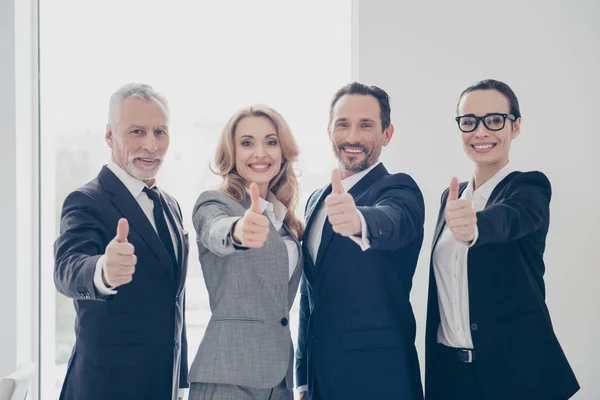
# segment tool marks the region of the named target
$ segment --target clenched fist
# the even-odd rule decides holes
[[[261,214],[259,189],[256,183],[251,183],[249,188],[251,199],[251,207],[245,212],[244,216],[235,223],[233,237],[235,241],[245,247],[252,248],[259,248],[263,246],[268,236],[270,224],[268,218]]]
[[[135,270],[135,266],[137,262],[137,258],[134,252],[134,246],[127,242],[129,227],[127,219],[121,218],[118,223],[116,236],[107,246],[105,252],[105,258],[102,271],[102,277],[105,284],[109,287],[114,288],[131,282]]]
[[[327,216],[334,232],[347,237],[361,235],[362,231],[362,227],[360,218],[358,214],[354,200],[351,194],[345,192],[342,186],[341,177],[341,173],[339,169],[334,169],[332,173],[332,193],[324,200],[327,207]]]
[[[449,189],[449,193],[445,209],[445,219],[448,227],[456,240],[460,242],[470,242],[474,240],[477,223],[477,218],[476,213],[470,200],[462,200],[458,199],[459,184],[457,178],[453,177],[451,181]]]

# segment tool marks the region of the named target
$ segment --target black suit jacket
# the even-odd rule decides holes
[[[364,252],[350,239],[333,233],[330,224],[326,221],[315,266],[308,251],[307,242],[303,242],[304,272],[301,288],[300,317],[296,372],[297,385],[308,384],[311,399],[316,382],[322,398],[329,400],[367,399],[374,400],[407,399],[423,399],[417,352],[414,345],[416,326],[409,298],[413,276],[423,239],[424,205],[422,194],[413,179],[405,174],[390,175],[381,163],[359,181],[350,191],[366,221],[371,248]],[[331,189],[330,185],[315,192],[308,201],[306,216],[308,233],[312,227],[313,220]]]
[[[65,400],[122,399],[170,399],[178,387],[187,387],[187,345],[184,316],[184,283],[187,269],[188,239],[183,228],[180,210],[175,200],[163,192],[171,224],[176,230],[178,259],[177,271],[156,232],[135,199],[124,185],[107,167],[103,167],[97,178],[70,194],[64,202],[60,226],[60,235],[55,243],[55,260],[54,277],[57,290],[64,295],[73,299],[77,315],[75,325],[76,343],[71,356],[60,398]],[[92,281],[96,264],[108,244],[116,235],[117,222],[122,217],[127,218],[130,228],[128,240],[135,248],[137,263],[132,282],[118,288],[116,295],[106,296],[97,292]]]
[[[468,278],[471,331],[476,357],[474,365],[486,399],[494,400],[521,399],[552,400],[569,397],[577,391],[579,386],[554,333],[545,299],[544,273],[545,267],[543,256],[549,224],[549,206],[551,195],[551,185],[545,175],[537,172],[512,172],[495,187],[483,211],[477,212],[478,239],[468,252]],[[443,398],[443,388],[438,383],[436,365],[438,361],[435,350],[440,319],[436,281],[431,262],[426,333],[426,397]],[[434,238],[434,248],[445,224],[444,211],[448,194],[447,189],[442,195],[441,206]],[[468,184],[462,183],[460,187],[461,194]]]

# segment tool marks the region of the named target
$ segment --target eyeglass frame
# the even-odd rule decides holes
[[[455,117],[458,126],[460,131],[464,133],[470,133],[476,131],[478,127],[480,122],[482,122],[485,128],[491,131],[498,131],[503,130],[506,124],[506,118],[514,122],[517,118],[516,116],[510,113],[506,114],[500,113],[489,113],[481,117],[476,116],[471,114],[460,116]],[[487,126],[485,119],[490,116],[503,116],[503,123],[501,128],[497,129],[493,129]],[[472,130],[465,130],[461,129],[460,120],[467,117],[470,118],[475,118],[476,122]]]

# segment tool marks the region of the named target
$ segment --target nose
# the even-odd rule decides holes
[[[478,138],[483,138],[491,136],[488,130],[485,126],[483,122],[484,121],[479,121],[479,123],[476,130],[475,131],[475,137]]]
[[[149,134],[144,137],[142,144],[142,149],[149,153],[155,153],[158,149],[158,144],[157,140],[153,134]]]
[[[360,140],[360,135],[358,129],[356,125],[352,125],[349,130],[346,139],[346,141],[352,143],[359,142]]]
[[[257,158],[264,158],[265,156],[265,149],[263,144],[261,143],[260,143],[255,146],[254,157]]]

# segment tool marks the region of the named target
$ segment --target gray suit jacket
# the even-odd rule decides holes
[[[293,348],[289,326],[289,311],[296,295],[301,274],[302,253],[298,242],[299,258],[293,276],[289,280],[289,263],[285,243],[272,224],[268,238],[263,247],[258,249],[246,249],[234,247],[230,233],[234,223],[243,216],[250,205],[249,199],[241,204],[222,192],[208,191],[201,194],[194,207],[193,221],[196,232],[200,261],[208,293],[212,315],[188,376],[189,382],[221,383],[256,388],[271,388],[277,386],[285,377],[287,388],[293,388]]]

